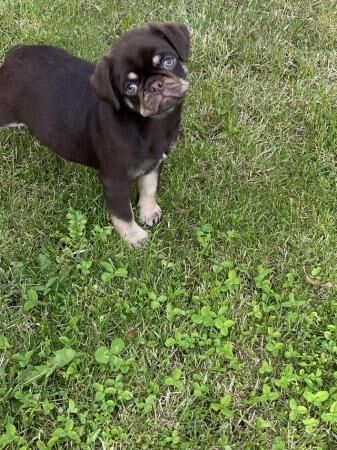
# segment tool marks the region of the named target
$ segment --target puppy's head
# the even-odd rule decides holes
[[[91,83],[97,96],[103,100],[111,103],[118,111],[122,103],[131,110],[145,117],[161,118],[173,111],[176,106],[182,102],[186,93],[188,86],[186,79],[186,72],[183,63],[187,61],[189,56],[189,34],[185,25],[173,23],[152,23],[146,27],[132,30],[124,34],[115,44],[107,55],[103,56],[91,78]]]

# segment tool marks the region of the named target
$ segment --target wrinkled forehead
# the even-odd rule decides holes
[[[158,35],[155,35],[150,31],[141,30],[136,33],[127,33],[117,42],[113,48],[113,62],[115,79],[122,82],[130,72],[138,75],[145,76],[153,71],[159,60],[158,56],[169,54],[178,57],[177,53],[175,51],[166,40]]]

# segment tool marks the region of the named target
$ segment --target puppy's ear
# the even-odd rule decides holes
[[[190,52],[190,39],[189,32],[187,28],[184,24],[176,23],[149,23],[150,30],[156,33],[160,34],[174,47],[178,54],[181,60],[186,62],[188,60]]]
[[[114,91],[112,85],[112,81],[110,77],[111,62],[112,62],[110,55],[104,55],[98,63],[94,72],[90,78],[91,85],[93,88],[97,96],[104,101],[111,103],[118,111],[120,107],[120,104]]]

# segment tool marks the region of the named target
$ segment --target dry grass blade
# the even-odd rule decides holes
[[[334,287],[334,283],[333,283],[330,281],[323,281],[312,278],[308,275],[305,268],[304,267],[304,272],[306,280],[307,283],[316,288],[330,288]]]

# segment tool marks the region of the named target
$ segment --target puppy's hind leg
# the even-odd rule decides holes
[[[16,126],[23,125],[16,122],[14,114],[13,114],[8,106],[7,106],[0,93],[0,128],[5,127]]]
[[[24,124],[20,123],[19,122],[16,117],[5,98],[4,97],[1,93],[1,83],[0,86],[0,128],[6,127],[10,127],[25,126]]]
[[[0,127],[17,126],[23,124],[19,124],[9,104],[9,100],[10,90],[6,84],[6,79],[3,72],[3,67],[0,67]]]

